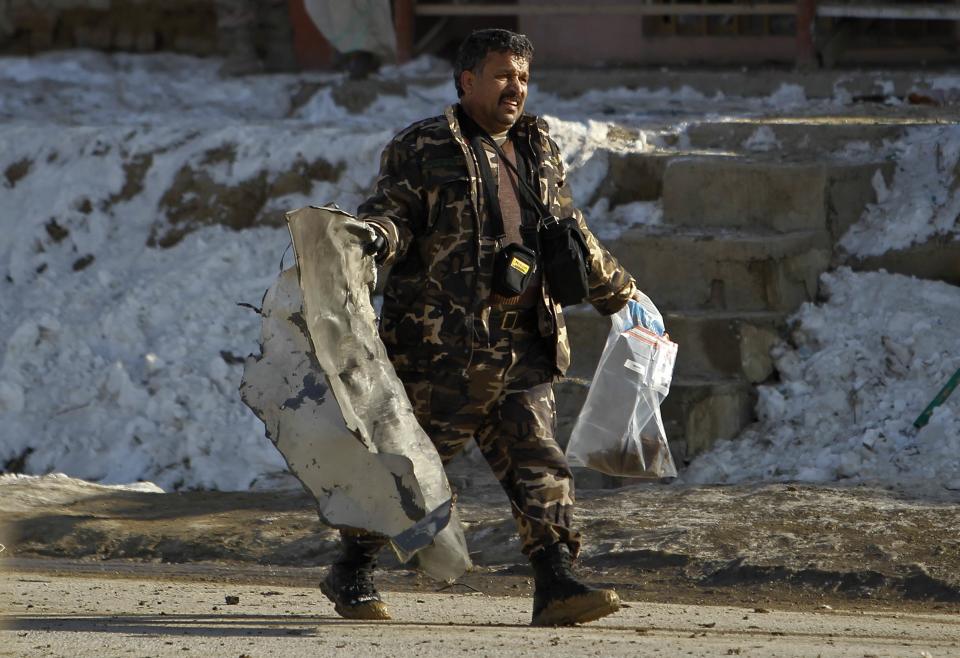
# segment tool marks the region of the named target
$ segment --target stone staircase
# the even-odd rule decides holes
[[[661,408],[678,468],[718,440],[736,437],[754,418],[755,386],[775,376],[768,350],[787,330],[787,317],[804,302],[816,300],[819,276],[832,265],[835,242],[875,198],[872,180],[879,169],[889,183],[894,165],[877,146],[898,136],[906,126],[895,122],[827,122],[812,118],[803,123],[780,123],[746,119],[735,122],[707,122],[688,128],[689,148],[673,153],[611,155],[608,179],[600,193],[614,204],[660,199],[663,207],[662,225],[631,229],[605,245],[623,263],[664,314],[667,328],[680,347],[671,391]],[[568,379],[556,386],[559,414],[559,438],[564,444],[581,407],[610,325],[588,307],[576,307],[566,312],[574,358]],[[760,126],[769,126],[781,146],[769,152],[744,152],[742,144]],[[618,486],[622,480],[586,471],[576,474],[582,487]],[[831,153],[848,140],[863,144],[860,157],[837,157]]]

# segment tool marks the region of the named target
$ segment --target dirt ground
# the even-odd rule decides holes
[[[655,602],[776,607],[803,611],[822,604],[858,609],[889,609],[939,612],[960,610],[960,493],[947,491],[905,492],[869,487],[825,487],[786,485],[687,487],[644,484],[613,490],[580,491],[577,519],[586,539],[579,567],[588,580],[615,585],[627,599]],[[162,494],[115,490],[67,478],[48,477],[0,485],[0,545],[0,568],[57,573],[102,575],[133,570],[137,577],[171,579],[185,573],[190,580],[202,577],[205,569],[228,570],[238,582],[314,587],[335,554],[337,534],[320,523],[308,497],[300,492],[193,492]],[[463,576],[455,587],[491,595],[531,596],[530,569],[520,552],[505,496],[492,482],[452,474],[462,489],[458,502],[475,570]],[[387,590],[415,592],[434,591],[439,585],[400,565],[392,555],[385,553],[380,581]]]
[[[185,579],[189,566],[177,580],[137,576],[122,578],[54,575],[13,571],[0,574],[0,656],[148,655],[152,656],[217,655],[249,656],[288,655],[416,656],[633,656],[637,655],[868,656],[952,656],[960,652],[960,614],[954,612],[898,612],[831,609],[823,605],[804,611],[785,611],[778,608],[649,603],[631,600],[619,613],[593,624],[572,628],[529,628],[529,599],[464,591],[385,593],[395,619],[389,622],[365,623],[340,620],[315,588],[233,582],[227,569],[209,569],[198,579]],[[226,596],[236,596],[237,603],[226,604]]]
[[[947,491],[907,492],[868,487],[820,487],[789,485],[686,487],[645,484],[614,490],[581,491],[578,520],[587,539],[579,568],[588,581],[616,587],[627,606],[619,613],[597,623],[570,629],[533,629],[528,626],[532,602],[531,573],[518,548],[505,497],[492,482],[456,472],[451,479],[462,488],[458,501],[476,568],[451,585],[435,582],[387,557],[378,580],[395,620],[378,624],[340,621],[317,588],[335,551],[336,534],[319,523],[309,498],[297,491],[261,493],[191,492],[170,494],[121,491],[58,476],[0,484],[0,628],[0,655],[59,656],[90,655],[302,655],[545,655],[957,656],[960,646],[960,495]],[[228,606],[225,596],[239,596],[239,603]]]

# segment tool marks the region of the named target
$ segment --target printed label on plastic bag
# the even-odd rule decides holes
[[[640,363],[632,360],[631,359],[627,359],[624,364],[625,367],[636,372],[645,378],[648,370],[647,367]]]

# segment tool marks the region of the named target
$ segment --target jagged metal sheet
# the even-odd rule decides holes
[[[316,498],[320,516],[327,524],[342,528],[362,528],[392,537],[392,546],[404,562],[416,554],[418,565],[431,577],[451,581],[470,566],[462,530],[439,456],[413,415],[412,408],[377,335],[375,314],[368,297],[376,275],[371,258],[362,255],[362,245],[371,239],[369,227],[337,209],[309,207],[287,214],[298,266],[283,272],[264,298],[261,356],[247,358],[240,396],[265,424],[266,433],[281,452],[293,473]]]
[[[292,471],[321,502],[320,513],[325,521],[333,526],[364,527],[385,534],[402,532],[409,525],[403,504],[422,509],[422,500],[405,501],[400,492],[417,491],[412,469],[405,459],[371,452],[346,426],[338,406],[330,393],[326,378],[313,351],[302,311],[302,303],[297,271],[293,268],[284,271],[263,299],[262,356],[248,358],[241,387],[241,397],[264,422],[266,433],[286,459]],[[368,475],[362,483],[352,475],[356,473]]]

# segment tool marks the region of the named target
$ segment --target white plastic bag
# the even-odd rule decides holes
[[[583,466],[615,476],[660,478],[676,476],[677,472],[670,451],[660,412],[660,404],[668,394],[677,352],[677,345],[661,335],[664,331],[662,316],[648,297],[644,296],[639,303],[631,302],[612,317],[612,327],[582,410],[573,429],[566,453],[570,466]]]

